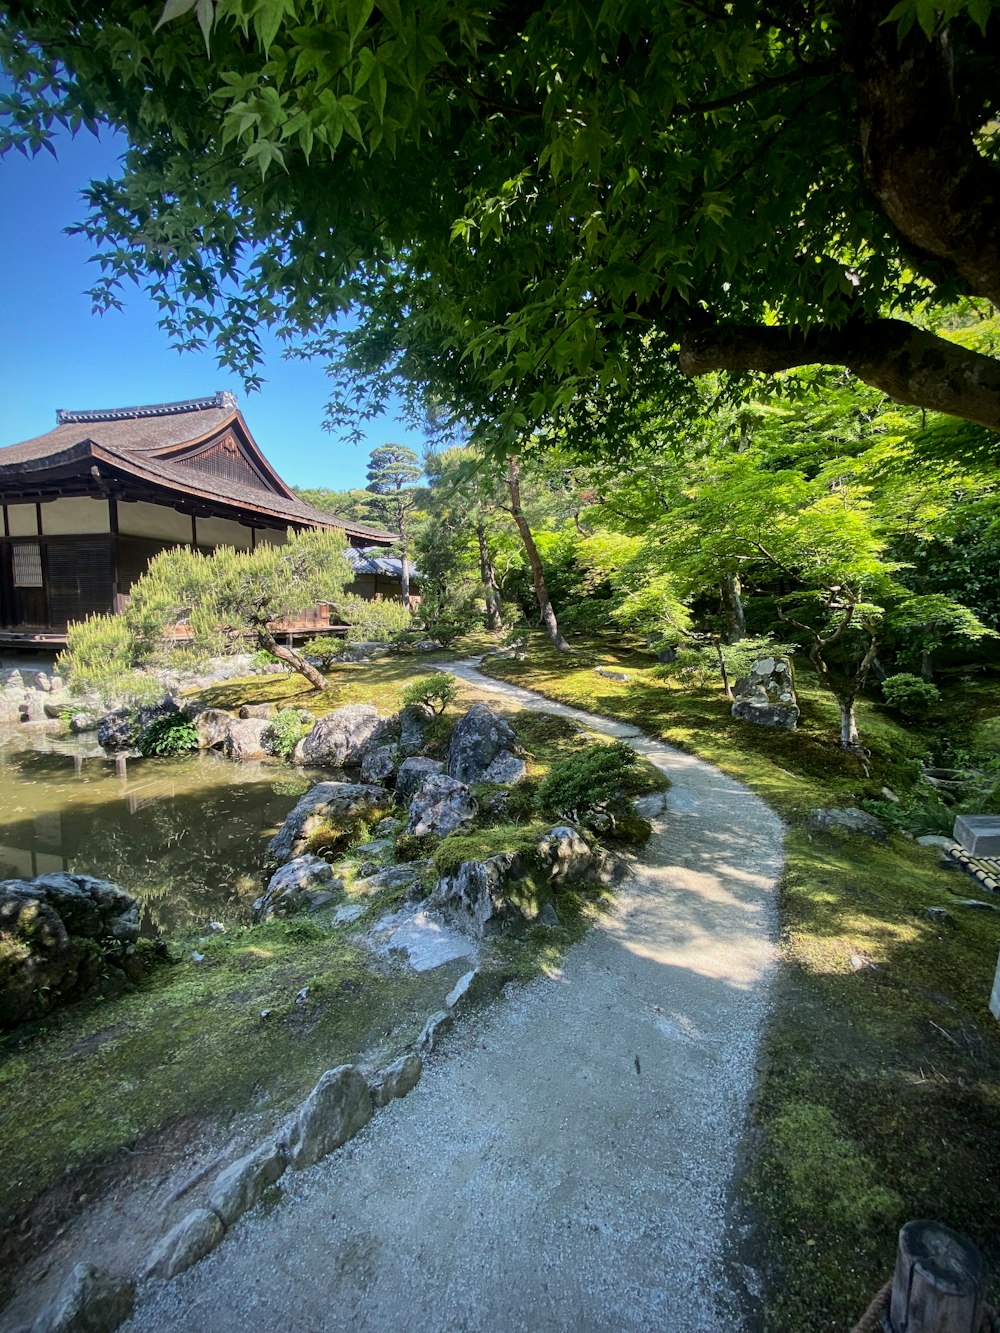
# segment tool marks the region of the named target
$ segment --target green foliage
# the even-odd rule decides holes
[[[898,673],[886,678],[882,683],[882,692],[888,706],[905,717],[916,718],[923,716],[941,700],[940,690],[932,683],[924,680],[918,676],[907,673]]]
[[[404,830],[397,835],[394,841],[393,849],[396,860],[402,862],[410,862],[422,859],[430,855],[437,841],[433,835],[415,835]]]
[[[636,772],[638,760],[635,752],[627,745],[617,742],[611,744],[593,743],[576,753],[556,762],[539,786],[537,797],[540,809],[553,817],[568,819],[591,826],[601,822],[599,815],[624,813],[630,795],[641,785]]]
[[[463,862],[487,859],[492,856],[512,852],[522,855],[528,867],[538,862],[539,839],[547,832],[549,825],[537,820],[526,824],[508,823],[475,830],[461,830],[448,835],[440,843],[434,853],[434,865],[439,875],[454,875]]]
[[[261,545],[251,552],[222,547],[208,553],[190,547],[177,547],[155,555],[147,571],[132,587],[127,608],[116,616],[96,616],[72,628],[60,663],[74,689],[110,688],[117,676],[152,663],[173,642],[171,631],[181,625],[197,652],[220,653],[248,643],[263,651],[274,644],[272,632],[277,623],[322,600],[335,601],[353,575],[344,553],[344,537],[336,532],[309,531],[290,534],[284,545]]]
[[[343,652],[343,641],[330,635],[325,635],[314,637],[302,643],[300,650],[304,656],[316,662],[324,672],[329,670]]]
[[[137,748],[144,757],[159,756],[172,756],[197,750],[199,746],[199,735],[197,729],[189,719],[180,713],[173,713],[156,719],[142,732],[137,741]]]
[[[458,691],[458,680],[448,673],[436,672],[428,676],[412,682],[403,692],[403,701],[405,705],[423,704],[430,708],[437,714],[441,714],[454,699]]]
[[[413,625],[413,615],[401,601],[385,599],[367,599],[350,594],[344,594],[337,599],[336,606],[338,612],[349,626],[348,642],[398,642]]]
[[[283,758],[289,759],[298,743],[310,728],[310,724],[303,722],[297,709],[286,708],[278,711],[269,726],[269,744],[274,753]]]

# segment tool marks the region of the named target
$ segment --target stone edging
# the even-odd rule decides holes
[[[291,1113],[274,1137],[225,1167],[215,1178],[208,1193],[207,1206],[193,1209],[154,1245],[141,1278],[170,1280],[194,1265],[218,1246],[231,1226],[288,1170],[300,1170],[315,1164],[355,1136],[372,1117],[375,1111],[408,1094],[421,1078],[424,1058],[434,1050],[440,1036],[453,1026],[455,1010],[469,997],[480,971],[475,968],[461,977],[445,1000],[445,1007],[432,1015],[408,1050],[381,1070],[368,1071],[349,1063],[325,1072],[296,1112]],[[119,1326],[133,1311],[135,1284],[118,1280],[85,1263],[78,1263],[51,1303],[30,1323],[14,1333],[69,1333],[98,1326],[107,1333]]]

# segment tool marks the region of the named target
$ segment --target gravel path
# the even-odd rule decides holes
[[[485,678],[467,662],[447,669],[517,704],[576,718],[597,731],[624,738],[665,772],[673,783],[642,864],[622,887],[615,911],[566,956],[562,970],[465,1019],[429,1060],[417,1090],[382,1113],[344,1149],[306,1172],[284,1176],[282,1203],[250,1212],[210,1257],[172,1283],[145,1287],[128,1330],[184,1329],[188,1333],[406,1329],[423,1333],[618,1330],[718,1333],[746,1328],[723,1253],[728,1188],[745,1121],[775,959],[773,887],[782,865],[782,824],[764,802],[708,764],[641,736],[636,731]]]

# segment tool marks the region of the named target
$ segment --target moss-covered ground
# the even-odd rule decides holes
[[[766,1277],[762,1327],[780,1333],[849,1328],[892,1271],[898,1226],[911,1218],[933,1216],[975,1239],[996,1272],[1000,1262],[996,1209],[1000,1191],[1000,1029],[987,1008],[1000,940],[1000,912],[962,907],[957,900],[984,896],[971,879],[942,865],[940,853],[893,834],[888,843],[810,829],[809,809],[884,800],[883,785],[905,799],[916,783],[921,758],[944,747],[979,752],[1000,746],[1000,682],[984,675],[945,682],[942,709],[919,730],[902,726],[874,703],[862,702],[859,719],[863,741],[871,751],[871,775],[837,746],[837,707],[803,670],[798,674],[801,726],[789,734],[735,721],[716,681],[675,677],[638,649],[595,639],[570,656],[555,653],[540,638],[531,640],[526,661],[495,660],[483,669],[554,699],[635,723],[649,733],[710,760],[746,783],[787,820],[787,871],[780,889],[782,972],[759,1085],[750,1153],[740,1172],[739,1202],[751,1227],[749,1252]],[[597,675],[595,667],[614,668],[630,677],[622,683]],[[942,907],[951,915],[944,924],[927,917],[927,907]]]

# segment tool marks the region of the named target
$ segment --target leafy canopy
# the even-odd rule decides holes
[[[744,0],[720,7],[670,0],[661,4],[431,0],[417,7],[386,0],[169,0],[160,17],[154,5],[31,0],[8,7],[0,26],[0,56],[15,80],[2,102],[7,143],[32,151],[51,144],[52,125],[118,125],[130,136],[121,178],[92,185],[84,232],[99,246],[104,273],[95,291],[98,307],[116,306],[129,279],[149,287],[173,340],[183,347],[216,343],[222,361],[257,383],[260,327],[274,327],[301,352],[334,359],[333,423],[358,427],[403,380],[411,407],[474,421],[509,439],[588,396],[684,399],[675,345],[703,325],[850,329],[992,287],[916,220],[896,213],[879,164],[903,181],[909,158],[935,145],[923,122],[876,160],[861,154],[904,66],[926,83],[928,105],[939,95],[939,53],[946,45],[963,106],[942,100],[932,113],[969,161],[967,212],[988,195],[997,157],[997,81],[987,33],[994,0],[905,0],[893,8],[824,0],[764,8]],[[362,317],[352,329],[335,326],[348,309]],[[951,214],[925,189],[935,218]]]

